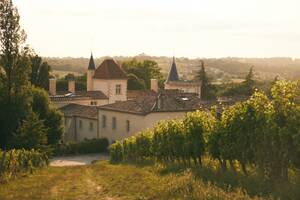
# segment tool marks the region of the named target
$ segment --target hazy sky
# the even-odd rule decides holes
[[[225,57],[229,56],[248,57],[268,57],[279,56],[300,57],[300,0],[294,0],[158,0],[14,0],[21,16],[21,23],[28,36],[27,42],[34,48],[37,53],[43,56],[59,56],[88,57],[92,49],[95,56],[136,55],[142,53],[153,55],[196,57]]]

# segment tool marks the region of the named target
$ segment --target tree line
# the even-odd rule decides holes
[[[110,149],[111,161],[115,162],[126,161],[136,161],[148,159],[153,159],[159,162],[177,162],[189,165],[193,162],[197,165],[201,166],[203,156],[208,155],[212,158],[218,160],[223,171],[229,168],[236,170],[235,162],[239,164],[243,172],[247,175],[249,166],[253,166],[262,177],[271,180],[288,180],[288,169],[293,168],[300,169],[300,82],[278,81],[273,86],[271,90],[271,98],[259,91],[255,91],[253,95],[246,101],[240,102],[224,109],[220,117],[217,107],[213,107],[210,112],[198,111],[189,113],[181,120],[173,120],[161,122],[152,129],[146,130],[141,132],[136,135],[115,143],[111,145]]]
[[[28,149],[35,148],[44,148],[50,145],[55,144],[61,139],[62,133],[62,114],[55,108],[51,106],[47,93],[49,74],[51,67],[30,49],[25,43],[26,39],[26,35],[19,23],[20,17],[17,9],[10,0],[2,0],[0,3],[0,125],[0,149],[24,148]]]

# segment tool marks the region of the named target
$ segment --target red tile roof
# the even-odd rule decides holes
[[[101,79],[127,79],[127,75],[126,74],[123,70],[120,65],[116,63],[113,59],[105,59],[96,70],[94,76],[94,78]]]

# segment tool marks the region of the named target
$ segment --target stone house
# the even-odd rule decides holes
[[[63,94],[55,91],[55,80],[50,81],[50,98],[60,109],[64,113],[65,123],[65,132],[64,141],[81,141],[85,139],[106,137],[111,142],[128,137],[142,130],[153,127],[157,123],[162,120],[181,118],[188,112],[200,109],[205,109],[209,107],[208,102],[201,101],[201,83],[197,82],[185,82],[179,80],[174,57],[164,90],[159,90],[157,80],[151,79],[151,89],[147,90],[127,91],[127,77],[120,65],[116,63],[113,59],[107,59],[102,62],[96,70],[92,54],[91,55],[87,71],[87,91],[81,92],[75,90],[75,84],[69,81],[69,90],[67,94]]]
[[[210,108],[211,104],[207,102],[203,102],[196,93],[183,93],[177,90],[170,91],[166,90],[157,94],[145,96],[122,102],[117,102],[113,104],[104,105],[98,107],[98,113],[99,135],[108,138],[110,142],[117,140],[123,139],[145,129],[151,128],[161,120],[176,119],[184,117],[186,113],[200,109],[206,109]]]
[[[99,138],[99,131],[97,113],[97,108],[98,107],[89,105],[89,106],[82,105],[76,104],[68,104],[60,109],[64,114],[64,136],[63,140],[66,141],[81,141],[85,139]]]
[[[97,106],[107,104],[114,103],[117,101],[127,101],[127,77],[126,73],[122,70],[121,66],[113,59],[105,59],[96,69],[94,61],[93,56],[91,55],[87,71],[87,91],[77,91],[75,87],[75,81],[69,81],[68,86],[68,91],[56,91],[56,79],[49,79],[49,95],[50,99],[54,104],[58,108],[69,104],[74,103],[82,105],[93,105]]]

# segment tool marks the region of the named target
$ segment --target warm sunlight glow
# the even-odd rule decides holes
[[[88,57],[92,49],[96,56],[113,55],[136,55],[142,53],[153,55],[179,56],[194,57],[224,57],[228,56],[249,57],[266,57],[279,56],[300,57],[300,2],[296,0],[188,0],[154,0],[150,1],[140,0],[71,0],[13,0],[21,15],[21,23],[28,36],[28,43],[43,56],[78,56]]]

